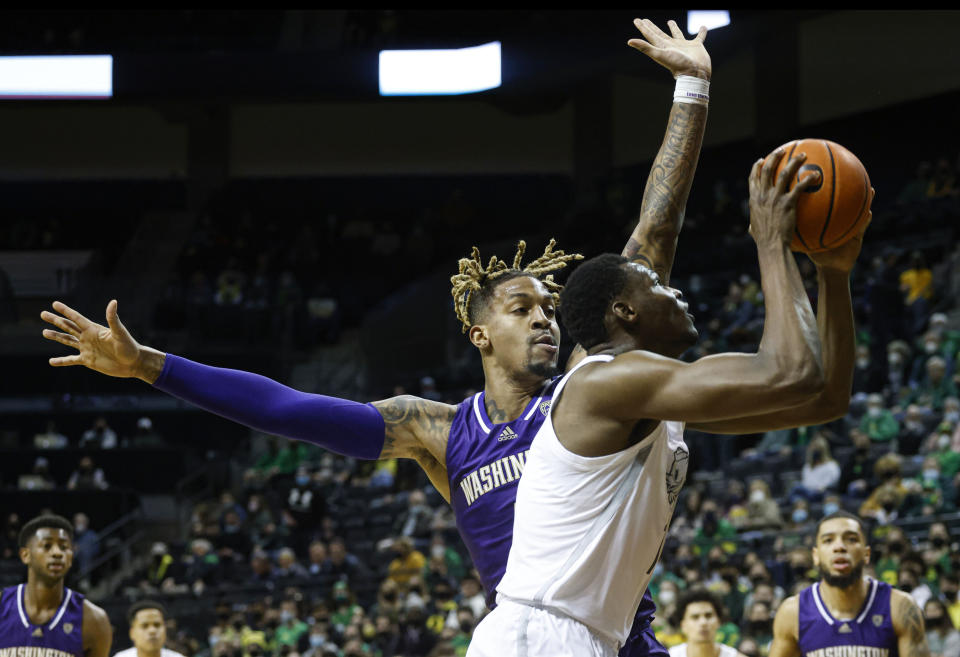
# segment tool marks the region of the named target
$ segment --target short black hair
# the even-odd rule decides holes
[[[670,624],[675,628],[679,628],[685,615],[686,610],[689,605],[699,602],[705,602],[712,605],[720,623],[725,623],[725,609],[717,596],[705,588],[697,587],[687,591],[679,597],[674,611],[669,620]]]
[[[817,524],[814,535],[814,542],[818,537],[822,524],[830,520],[838,518],[844,518],[854,520],[858,525],[863,538],[865,542],[868,540],[868,533],[865,525],[863,521],[859,516],[844,510],[838,510],[822,518]]]
[[[46,514],[37,517],[31,520],[24,525],[19,533],[18,542],[21,548],[26,547],[38,529],[48,528],[61,529],[67,533],[72,543],[74,536],[74,531],[72,523],[67,519],[59,515],[53,514]]]
[[[158,610],[165,622],[168,616],[166,608],[159,602],[147,599],[145,599],[134,603],[128,608],[127,615],[128,624],[132,626],[134,622],[137,613],[142,610],[147,609],[153,609]]]
[[[605,325],[606,312],[612,301],[623,289],[628,279],[628,274],[623,265],[628,262],[627,258],[610,252],[590,259],[576,268],[570,276],[561,294],[561,317],[564,326],[573,339],[585,349],[589,349],[609,338]]]
[[[498,286],[502,283],[524,276],[539,280],[535,275],[521,271],[512,271],[495,278],[486,280],[478,291],[472,292],[472,296],[469,307],[469,320],[472,325],[480,324],[489,308],[490,303]]]

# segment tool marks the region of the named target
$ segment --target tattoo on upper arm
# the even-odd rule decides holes
[[[706,108],[698,105],[678,103],[672,109],[664,142],[654,161],[645,187],[638,226],[622,254],[626,257],[654,270],[666,281],[672,268],[675,245],[683,221],[684,211],[699,157],[707,113]]]
[[[901,617],[901,625],[909,641],[910,647],[907,655],[901,657],[930,657],[930,651],[926,638],[923,618],[919,608],[911,599],[902,599],[898,610]]]
[[[445,445],[449,430],[456,412],[456,407],[411,396],[401,396],[373,403],[384,419],[385,425],[385,441],[380,457],[385,458],[403,457],[417,458],[419,450],[428,451],[420,445],[411,447],[409,439],[417,437],[438,442]]]

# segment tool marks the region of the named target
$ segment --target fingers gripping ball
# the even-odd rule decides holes
[[[801,194],[798,203],[795,235],[791,245],[792,250],[807,253],[825,251],[840,245],[856,235],[862,229],[870,214],[870,180],[865,168],[858,158],[843,146],[827,140],[817,139],[802,139],[783,144],[784,156],[779,164],[775,176],[780,172],[795,153],[807,153],[807,159],[798,171],[797,180],[791,182],[791,190],[797,181],[809,175],[819,175],[820,183],[814,185]]]

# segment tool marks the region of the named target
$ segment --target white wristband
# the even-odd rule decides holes
[[[677,102],[704,105],[708,105],[709,97],[709,81],[697,77],[681,75],[677,77],[673,100]]]

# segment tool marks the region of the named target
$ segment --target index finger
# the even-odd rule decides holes
[[[52,308],[74,322],[82,331],[92,324],[88,319],[81,314],[60,301],[53,301]]]
[[[760,181],[763,187],[770,187],[774,172],[783,156],[785,151],[784,147],[779,147],[764,159],[760,174]]]

